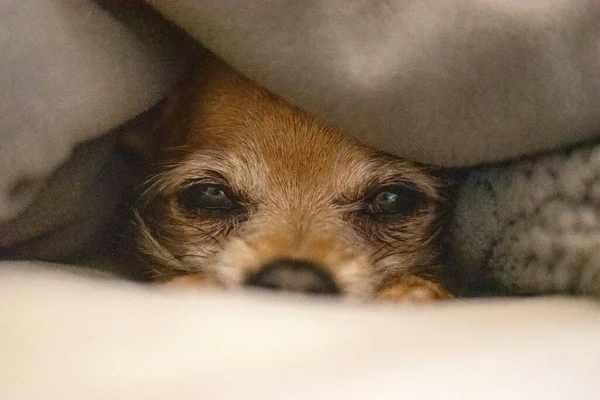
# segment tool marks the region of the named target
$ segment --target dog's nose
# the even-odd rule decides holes
[[[275,290],[279,290],[312,294],[335,295],[340,293],[338,286],[330,274],[328,273],[316,263],[306,260],[284,259],[280,259],[265,265],[255,274],[248,279],[247,284],[251,286]]]

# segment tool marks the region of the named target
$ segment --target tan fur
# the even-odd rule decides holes
[[[249,81],[215,58],[207,57],[197,73],[166,101],[161,126],[161,168],[150,182],[141,200],[137,219],[139,247],[153,266],[154,276],[160,280],[169,280],[182,275],[199,275],[203,284],[208,280],[225,287],[240,287],[248,275],[256,272],[265,264],[280,258],[307,259],[322,265],[334,278],[345,295],[360,298],[373,298],[385,287],[390,299],[389,282],[407,275],[438,276],[436,242],[438,205],[441,200],[435,177],[425,168],[374,150],[361,144],[315,117],[289,104]],[[242,218],[216,218],[200,213],[193,215],[181,209],[177,199],[182,188],[198,180],[224,184],[245,200],[246,212]],[[395,221],[376,222],[359,213],[368,189],[399,181],[415,186],[426,200],[410,217]],[[432,292],[431,299],[441,299],[439,286],[421,279],[424,292]]]

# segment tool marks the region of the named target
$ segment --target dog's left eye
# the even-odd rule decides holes
[[[227,213],[238,210],[241,206],[229,189],[223,185],[217,184],[195,183],[183,189],[179,195],[179,204],[185,209],[189,211],[205,211],[215,213]]]
[[[424,194],[413,187],[406,185],[400,185],[396,186],[392,186],[380,189],[367,199],[366,213],[376,216],[396,216],[398,217],[411,215],[416,209],[424,203],[426,199]]]

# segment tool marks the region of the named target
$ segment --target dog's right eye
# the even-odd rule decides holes
[[[235,197],[228,188],[221,184],[195,183],[184,188],[180,193],[178,198],[180,206],[188,211],[197,212],[204,212],[220,214],[230,214],[241,210],[241,206]]]

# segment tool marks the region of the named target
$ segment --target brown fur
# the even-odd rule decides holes
[[[431,170],[374,150],[359,143],[321,120],[289,104],[238,74],[217,59],[208,56],[195,75],[167,100],[160,126],[161,151],[157,156],[162,166],[150,182],[141,199],[137,221],[139,247],[153,267],[153,275],[160,280],[176,280],[182,283],[210,282],[227,287],[241,286],[249,275],[256,273],[266,263],[283,258],[313,261],[324,267],[339,285],[343,294],[358,298],[374,298],[381,292],[386,299],[408,300],[428,298],[435,300],[450,297],[440,286],[424,279],[398,279],[416,274],[434,279],[439,276],[436,236],[438,229],[438,211],[441,200],[437,180]],[[239,216],[217,217],[182,209],[177,196],[185,187],[199,181],[225,185],[242,200],[246,212]],[[420,201],[414,212],[403,218],[378,221],[364,214],[365,199],[373,190],[392,184],[406,185],[418,193]],[[195,274],[202,279],[180,278]],[[419,287],[418,297],[410,288]],[[390,290],[396,284],[399,290]]]

